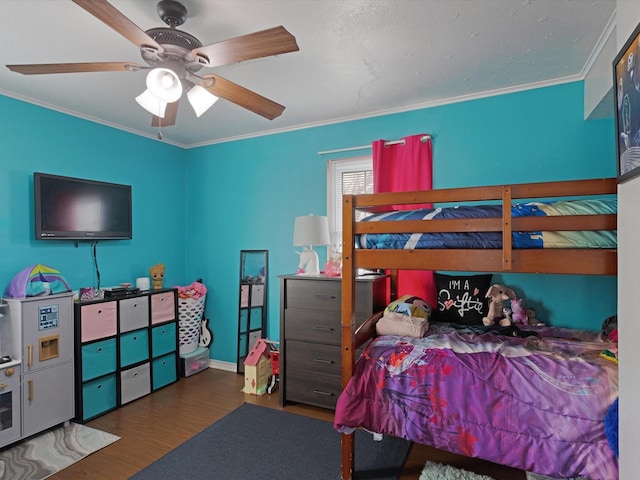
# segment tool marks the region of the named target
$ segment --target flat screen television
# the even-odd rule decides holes
[[[35,221],[35,235],[37,240],[87,240],[132,239],[132,209],[131,186],[34,172]]]

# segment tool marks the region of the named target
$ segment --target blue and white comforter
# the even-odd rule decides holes
[[[502,232],[487,232],[475,233],[457,232],[455,233],[388,233],[359,235],[356,244],[358,248],[373,249],[463,249],[478,248],[497,249],[502,248]],[[616,231],[553,231],[519,232],[513,231],[513,248],[520,249],[565,248],[616,248],[617,242]],[[605,214],[616,214],[618,201],[614,198],[599,199],[575,200],[568,201],[519,203],[512,205],[512,217]],[[484,205],[482,206],[464,206],[387,212],[366,217],[362,221],[418,220],[502,217],[502,205]]]

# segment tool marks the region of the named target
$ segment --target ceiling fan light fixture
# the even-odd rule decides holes
[[[199,117],[209,109],[218,99],[218,97],[214,95],[204,88],[198,85],[194,85],[187,93],[187,97],[190,104],[195,112],[196,116]]]
[[[177,74],[168,68],[154,68],[147,74],[146,83],[148,89],[157,99],[167,103],[172,103],[178,100],[182,94],[182,85]]]
[[[160,100],[148,89],[134,99],[138,102],[137,103],[150,113],[160,118],[164,118],[167,102]]]

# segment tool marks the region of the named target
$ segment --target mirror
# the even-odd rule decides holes
[[[244,361],[256,342],[260,338],[266,338],[267,314],[267,280],[268,250],[240,250],[240,257],[239,307],[238,322],[238,340],[237,373],[244,373]]]

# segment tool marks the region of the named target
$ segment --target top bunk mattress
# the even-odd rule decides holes
[[[471,249],[475,248],[494,249],[502,248],[502,231],[489,232],[401,233],[370,233],[358,235],[356,241],[356,248],[369,249]],[[565,249],[596,248],[611,249],[617,247],[617,235],[615,230],[595,230],[591,231],[512,231],[512,244],[514,249],[539,249],[548,248]],[[617,199],[608,198],[519,203],[512,204],[511,217],[617,214]],[[502,205],[477,205],[394,211],[370,215],[360,221],[367,222],[459,219],[472,218],[498,218],[502,216]]]

